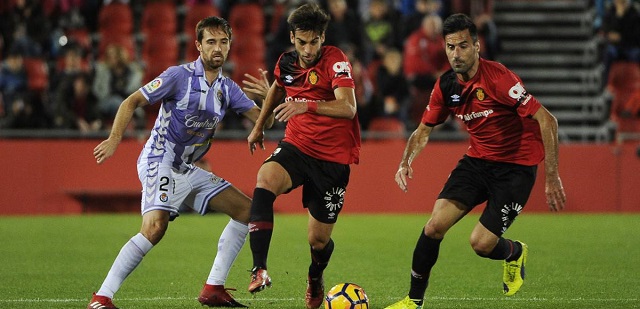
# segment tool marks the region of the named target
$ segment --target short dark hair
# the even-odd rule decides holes
[[[468,29],[471,36],[475,43],[478,40],[477,27],[470,18],[466,15],[461,13],[457,13],[450,16],[444,21],[443,26],[443,37],[445,37],[449,34],[458,32],[463,31]]]
[[[295,33],[296,30],[307,31],[312,31],[316,33],[321,34],[325,32],[331,17],[315,3],[307,3],[294,10],[287,19],[290,31]]]
[[[204,35],[204,30],[211,28],[218,28],[225,31],[230,41],[232,37],[232,30],[231,26],[228,21],[222,18],[215,16],[211,16],[200,20],[196,26],[195,33],[196,31],[196,37],[198,42],[202,42]]]

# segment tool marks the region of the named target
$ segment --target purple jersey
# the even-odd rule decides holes
[[[178,66],[170,67],[156,78],[139,89],[147,100],[153,104],[160,102],[162,104],[150,136],[138,158],[138,162],[160,162],[170,165],[179,172],[184,172],[188,170],[188,165],[202,157],[208,150],[217,126],[224,116],[227,110],[231,110],[239,114],[250,110],[256,105],[241,89],[235,82],[219,73],[212,85],[207,84],[202,63],[199,57],[196,61]]]

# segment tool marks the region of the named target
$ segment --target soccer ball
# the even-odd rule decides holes
[[[336,285],[329,290],[324,300],[325,309],[369,309],[369,300],[363,288],[353,283],[342,283],[337,285]]]

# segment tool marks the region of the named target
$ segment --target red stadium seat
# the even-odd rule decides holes
[[[240,85],[242,85],[242,80],[245,79],[244,74],[246,73],[250,74],[254,76],[258,76],[258,68],[262,68],[265,69],[265,65],[264,61],[262,62],[238,61],[234,61],[234,68],[230,78]]]
[[[142,51],[142,59],[145,64],[145,76],[143,82],[146,83],[156,77],[167,68],[178,64],[179,58],[179,39],[176,35],[168,37],[151,37],[146,39],[143,44]]]
[[[264,35],[265,26],[265,18],[263,8],[257,3],[237,3],[231,8],[228,19],[235,33],[236,32],[241,36],[248,33]]]
[[[266,43],[263,36],[259,35],[246,35],[243,37],[239,37],[233,40],[230,53],[236,55],[245,59],[249,58],[256,59],[264,59],[264,55],[266,51]]]
[[[92,41],[91,36],[89,32],[86,28],[77,28],[73,29],[68,29],[64,31],[65,35],[66,35],[69,42],[74,42],[79,45],[82,50],[86,52],[91,50],[92,46]]]
[[[195,35],[193,36],[187,36],[187,39],[185,43],[185,61],[193,61],[197,59],[200,55],[195,44],[195,39],[196,41]]]
[[[149,2],[145,5],[142,13],[141,30],[145,35],[146,37],[153,36],[174,35],[177,31],[177,21],[176,6],[173,1],[152,1],[154,2]]]
[[[135,60],[136,58],[135,40],[133,35],[120,35],[108,33],[101,33],[101,34],[98,46],[98,53],[97,58],[102,59],[107,46],[112,44],[119,45],[123,46],[129,53],[129,60]]]
[[[620,113],[623,112],[623,106],[630,98],[634,91],[640,89],[640,68],[637,63],[625,61],[620,61],[612,63],[609,74],[609,78],[607,87],[614,97],[611,108],[611,114],[614,119],[620,116]]]
[[[152,64],[156,61],[164,61],[162,62],[170,61],[176,63],[179,59],[179,41],[178,37],[174,35],[174,36],[148,38],[148,39],[144,41],[142,48],[142,60],[148,64]]]
[[[131,34],[133,30],[133,13],[131,7],[127,4],[116,1],[115,1],[103,6],[98,13],[98,29],[101,33],[122,34]]]
[[[214,6],[210,4],[201,2],[186,6],[187,9],[183,23],[183,27],[184,31],[190,35],[195,36],[195,28],[198,22],[203,19],[210,16],[221,16],[219,10]]]
[[[43,92],[47,89],[49,82],[49,72],[47,64],[45,60],[41,58],[35,57],[29,57],[24,59],[24,64],[26,71],[28,79],[28,88],[32,91],[39,92]]]
[[[617,123],[617,132],[640,132],[640,120],[637,115],[640,111],[640,67],[637,63],[626,61],[613,62],[609,72],[608,89],[613,94],[613,99],[611,105],[611,119]]]

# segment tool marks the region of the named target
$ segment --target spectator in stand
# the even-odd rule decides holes
[[[102,121],[97,99],[91,90],[90,76],[85,73],[77,73],[72,76],[70,76],[62,82],[56,94],[54,104],[55,115],[54,118],[54,127],[62,129],[76,129],[84,133],[96,132],[102,128]]]
[[[424,17],[420,28],[415,30],[407,39],[405,43],[404,54],[404,73],[412,86],[430,91],[432,88],[437,78],[449,68],[447,57],[444,48],[444,41],[442,37],[442,19],[437,15],[432,14]]]
[[[30,92],[28,88],[28,78],[26,70],[24,66],[24,57],[17,48],[13,47],[9,52],[7,57],[0,70],[0,128],[15,129],[30,129],[45,128],[49,126],[49,119],[45,111],[41,96],[36,93]]]
[[[424,17],[420,28],[416,29],[405,41],[403,71],[410,85],[410,99],[407,125],[409,129],[413,129],[419,124],[422,113],[426,107],[429,96],[437,78],[449,68],[449,64],[446,56],[442,34],[442,20],[439,15],[432,14]]]
[[[50,36],[50,31],[51,27],[49,18],[44,15],[43,6],[41,1],[29,0],[14,0],[12,8],[0,17],[0,30],[5,41],[5,47],[16,48],[20,45],[24,52],[30,52],[22,54],[25,56],[42,56],[43,48],[47,46],[47,41]],[[6,54],[8,50],[3,51]]]
[[[342,44],[344,45],[338,46],[345,54],[348,58],[352,66],[351,74],[355,84],[355,93],[357,108],[357,110],[361,128],[366,130],[371,119],[372,115],[371,105],[374,94],[374,87],[371,76],[360,58],[357,57],[355,52],[356,48],[351,44]]]
[[[401,38],[398,31],[400,20],[398,12],[389,4],[387,0],[371,0],[369,11],[369,17],[364,24],[365,35],[369,49],[367,52],[372,54],[372,61],[380,60],[389,48],[401,48]]]
[[[72,78],[79,73],[89,73],[90,70],[87,62],[83,58],[83,50],[76,44],[73,43],[66,46],[56,62],[55,69],[50,80],[50,87],[55,93],[57,90],[59,85],[69,78]]]
[[[613,0],[612,4],[608,9],[605,15],[603,23],[603,34],[606,41],[604,55],[604,60],[605,68],[603,77],[603,81],[607,82],[611,65],[615,61],[625,60],[640,63],[640,14],[637,8],[632,4],[630,0]]]
[[[402,35],[403,41],[407,38],[416,30],[420,28],[423,22],[424,17],[429,15],[436,14],[441,16],[440,13],[442,6],[441,0],[415,0],[414,6],[416,7],[414,12],[403,17],[402,25]]]
[[[0,104],[0,118],[2,118],[9,113],[15,100],[23,98],[27,91],[27,76],[23,60],[23,55],[13,48],[8,54],[0,70]]]
[[[339,47],[345,44],[349,44],[356,48],[355,49],[354,53],[360,57],[360,59],[366,63],[370,59],[371,55],[365,54],[366,49],[364,49],[364,39],[365,35],[362,30],[363,28],[362,20],[358,14],[352,10],[348,8],[346,0],[328,0],[328,12],[330,15],[331,19],[325,34],[326,39],[324,44]]]
[[[117,45],[108,45],[105,51],[104,60],[97,62],[95,68],[95,74],[93,86],[93,91],[99,100],[99,104],[103,119],[113,119],[122,101],[142,86],[143,71],[134,62],[130,62],[127,50],[123,46]],[[143,109],[137,109],[134,116],[136,123],[136,128],[140,129],[144,128],[145,122]]]
[[[374,111],[374,117],[395,117],[406,123],[407,119],[409,92],[409,85],[402,71],[403,61],[401,52],[395,49],[388,49],[385,53],[382,60],[382,65],[378,68],[376,84],[376,98],[373,105]]]

